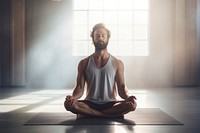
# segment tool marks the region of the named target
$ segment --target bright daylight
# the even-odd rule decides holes
[[[78,56],[84,56],[89,55],[93,51],[93,47],[91,39],[89,35],[91,31],[94,24],[101,22],[105,23],[111,31],[111,36],[109,46],[108,48],[113,55],[122,56],[148,56],[150,52],[149,51],[149,0],[74,0],[74,38],[73,55]]]

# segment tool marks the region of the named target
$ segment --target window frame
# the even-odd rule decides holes
[[[78,9],[80,10],[74,9],[74,2],[77,2],[78,0],[73,0],[73,12],[74,14],[80,12],[87,14],[87,18],[82,17],[81,19],[87,19],[84,21],[88,21],[86,23],[80,24],[75,21],[75,15],[74,18],[74,36],[80,36],[80,40],[75,37],[73,39],[73,55],[76,56],[86,56],[94,52],[94,47],[92,44],[92,40],[89,35],[95,23],[90,21],[89,20],[89,15],[92,11],[101,12],[104,20],[98,22],[104,22],[110,31],[111,29],[111,37],[109,41],[108,49],[111,54],[118,56],[149,56],[150,54],[150,38],[149,40],[150,32],[149,28],[150,24],[150,1],[146,0],[148,4],[148,8],[146,9],[120,9],[103,10],[105,9],[95,9],[91,10],[89,9],[89,5],[88,3],[88,8],[84,9]],[[133,22],[128,26],[126,25],[128,24],[120,24],[122,27],[122,25],[127,27],[128,29],[130,25],[131,27],[132,25],[132,38],[123,39],[119,39],[119,26],[119,22],[115,24],[110,23],[105,23],[105,21],[104,17],[104,13],[108,11],[110,11],[110,12],[114,11],[118,13],[118,18],[119,16],[119,12],[126,11],[130,11],[132,12]],[[146,23],[147,24],[135,24],[134,21],[134,13],[138,12],[142,13],[142,12],[146,11],[147,18]],[[142,26],[140,25],[146,26],[146,38],[144,39],[136,39],[136,31],[133,31],[137,29],[139,25]],[[124,46],[124,42],[130,42],[132,43],[127,50],[131,50],[132,51],[128,53],[130,54],[126,54],[127,52],[125,48],[124,50],[124,54],[120,53],[119,49],[122,50],[123,47],[120,48],[121,42],[123,42],[123,46]],[[83,30],[85,30],[84,36],[82,33],[82,36],[77,34],[76,30],[79,30],[83,28],[83,27],[87,28]],[[142,54],[141,54],[140,50],[144,50],[145,46],[147,51]],[[109,27],[111,25],[117,27],[115,30]],[[144,47],[140,48],[141,46],[140,42],[143,42]],[[97,0],[100,1],[106,1],[104,0]],[[79,42],[85,42],[82,44]],[[85,1],[91,1],[89,0],[84,0]],[[79,26],[82,28],[77,28]],[[113,38],[113,35],[117,35],[115,36]],[[125,43],[127,45],[128,47],[128,43]],[[138,43],[136,46],[136,42]],[[111,46],[114,45],[116,46]],[[119,21],[119,17],[118,20]]]

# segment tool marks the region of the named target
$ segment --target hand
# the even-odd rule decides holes
[[[74,97],[70,95],[67,95],[65,99],[67,100],[71,100],[75,98]]]
[[[125,101],[126,103],[130,105],[131,106],[129,106],[131,111],[134,111],[136,109],[137,105],[136,101],[134,100],[137,100],[135,96],[129,96]]]
[[[66,110],[71,111],[71,110],[73,107],[73,105],[77,102],[77,98],[76,100],[73,96],[67,95],[69,96],[66,96],[65,100],[66,99],[64,103]]]
[[[137,100],[135,96],[130,96],[124,101],[129,102],[135,103],[135,100]]]

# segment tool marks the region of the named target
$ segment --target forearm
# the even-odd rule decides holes
[[[72,96],[76,99],[78,99],[82,97],[84,89],[79,86],[76,86],[72,94]]]
[[[127,99],[129,96],[128,90],[126,86],[122,86],[119,90],[119,96],[123,99]]]

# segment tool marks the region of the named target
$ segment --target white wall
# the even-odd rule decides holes
[[[142,57],[126,58],[122,59],[125,61],[126,75],[127,85],[131,88],[137,88],[146,87],[144,88],[152,87],[169,86],[173,86],[173,56],[174,34],[174,14],[175,0],[151,0],[150,7],[150,56],[146,57]]]
[[[56,8],[50,4],[46,4],[50,1],[44,1],[47,3],[43,3],[39,0],[27,0],[26,2],[27,16],[26,20],[27,28],[26,32],[27,45],[27,86],[62,87],[74,87],[77,71],[77,67],[79,60],[80,62],[81,57],[73,57],[71,54],[72,48],[71,31],[72,26],[68,25],[61,27],[65,31],[67,36],[63,37],[59,31],[55,31],[56,33],[49,36],[54,39],[40,41],[42,38],[47,36],[52,29],[58,29],[59,23],[62,24],[62,18],[57,18],[56,25],[51,25],[53,23],[51,18],[55,12],[48,12],[49,10],[56,11]],[[153,87],[168,86],[173,86],[173,56],[174,34],[174,12],[175,0],[151,0],[150,5],[150,56],[146,57],[119,57],[124,61],[125,69],[125,77],[127,84],[129,88]],[[66,19],[69,19],[73,16],[70,16],[70,8],[69,10],[65,10],[67,15]],[[38,17],[37,15],[42,15],[46,14],[50,16],[42,16]],[[39,6],[46,5],[46,9]],[[57,6],[58,9],[64,6]],[[67,3],[69,8],[71,3]],[[53,51],[54,55],[50,55]],[[68,24],[72,23],[69,20]],[[46,64],[49,67],[45,67]],[[50,26],[47,26],[48,23]]]

